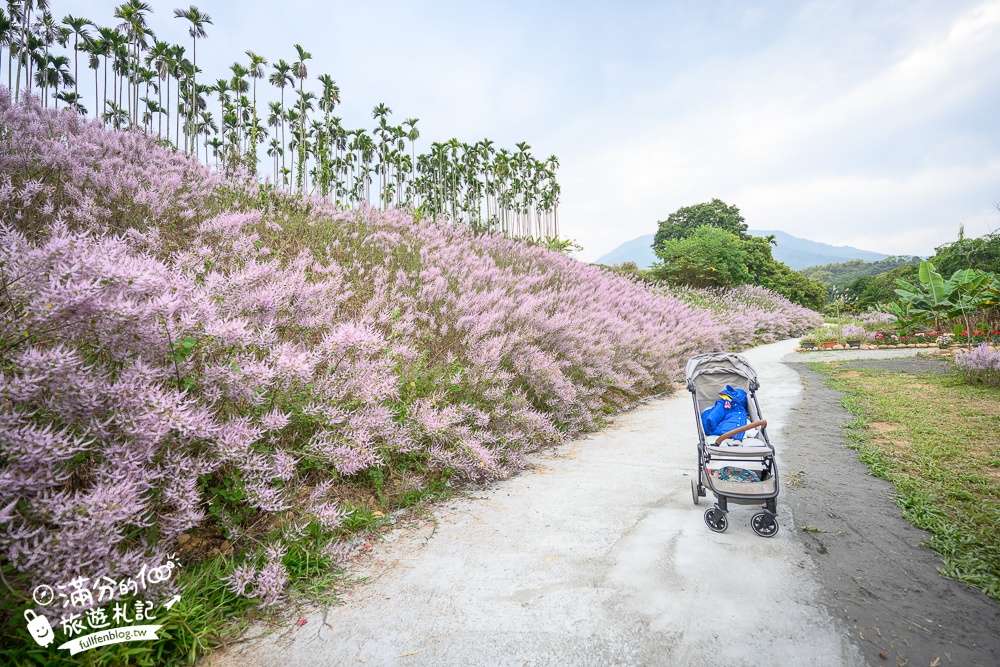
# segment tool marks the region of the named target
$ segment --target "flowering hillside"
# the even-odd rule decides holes
[[[344,534],[346,490],[373,471],[402,491],[418,492],[433,479],[493,481],[524,468],[526,452],[595,427],[602,413],[671,386],[692,354],[790,337],[818,324],[818,316],[763,290],[723,296],[722,308],[709,309],[545,249],[398,211],[348,210],[257,193],[269,205],[255,211],[218,178],[137,132],[112,132],[63,112],[42,111],[34,100],[15,108],[0,94],[0,280],[4,314],[0,326],[0,555],[24,587],[85,571],[90,576],[125,574],[176,549],[178,536],[200,526],[269,543],[267,564],[259,571],[249,561],[230,577],[233,590],[272,601],[287,580],[280,558],[308,526],[333,540]]]

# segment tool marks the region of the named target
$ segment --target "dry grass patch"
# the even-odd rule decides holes
[[[879,435],[888,435],[896,432],[901,428],[898,424],[879,422],[874,422],[869,424],[869,428],[875,433]]]

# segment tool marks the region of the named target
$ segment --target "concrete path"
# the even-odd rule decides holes
[[[366,566],[371,582],[355,587],[343,605],[297,615],[308,622],[300,626],[289,618],[287,628],[233,647],[210,658],[211,666],[291,667],[298,665],[644,665],[729,666],[786,665],[841,666],[866,664],[857,648],[844,639],[824,606],[814,565],[794,531],[794,519],[779,496],[779,534],[770,540],[755,536],[748,523],[754,507],[732,506],[728,533],[713,534],[702,521],[706,502],[693,506],[689,480],[696,474],[695,425],[689,395],[684,390],[668,398],[654,400],[616,418],[609,428],[535,457],[536,469],[435,509],[433,520],[413,521],[376,546]],[[779,361],[795,346],[791,340],[747,352],[761,379],[760,401],[781,466],[782,428],[802,393],[797,373]]]

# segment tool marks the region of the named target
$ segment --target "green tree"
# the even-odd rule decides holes
[[[767,288],[802,306],[821,311],[828,295],[825,286],[818,281],[806,277],[773,258],[771,247],[775,243],[774,236],[756,237],[745,234],[747,227],[737,208],[716,199],[711,202],[680,209],[660,224],[657,235],[662,241],[654,241],[654,251],[663,263],[653,268],[652,276],[673,284],[684,284],[698,287],[752,284]],[[697,220],[704,220],[704,224],[691,227]]]
[[[996,305],[997,297],[1000,293],[1000,283],[992,273],[966,268],[957,271],[946,281],[931,261],[920,262],[918,276],[919,286],[899,278],[895,281],[900,288],[896,290],[901,302],[917,313],[934,319],[936,328],[939,328],[944,320],[962,318],[966,330],[972,332],[971,317],[983,308]]]
[[[192,38],[193,49],[192,54],[192,72],[190,88],[190,96],[192,100],[196,97],[196,82],[197,64],[196,53],[197,39],[208,37],[204,26],[213,24],[209,14],[201,12],[195,5],[190,5],[188,10],[174,9],[175,18],[181,18],[190,21],[189,34]],[[188,121],[192,119],[196,110],[197,104],[189,104],[188,113]]]
[[[294,78],[292,74],[292,66],[281,58],[277,63],[272,66],[274,71],[271,74],[268,79],[270,83],[279,89],[281,98],[280,103],[280,109],[281,113],[277,114],[281,125],[281,163],[282,173],[285,169],[285,154],[284,147],[286,146],[285,121],[287,118],[284,98],[285,88],[294,83]]]
[[[774,291],[795,303],[814,310],[821,311],[827,298],[827,289],[821,282],[807,277],[773,258],[771,249],[775,242],[774,235],[763,237],[750,237],[742,242],[747,256],[747,265],[751,283]]]
[[[653,245],[654,249],[670,239],[680,239],[689,235],[702,226],[708,226],[724,230],[745,241],[751,237],[746,233],[748,228],[738,208],[727,204],[721,200],[716,198],[708,202],[681,208],[668,216],[667,220],[658,222],[658,229],[654,237]]]
[[[821,312],[827,298],[827,288],[821,283],[805,276],[782,263],[774,261],[775,268],[769,279],[754,283],[778,293],[793,302],[808,308]]]
[[[748,255],[740,238],[724,229],[704,224],[682,238],[668,239],[654,250],[662,262],[653,268],[654,275],[672,284],[683,284],[698,287],[733,286],[748,283],[751,277],[747,269]]]
[[[307,60],[311,59],[311,54],[303,49],[301,45],[294,44],[299,59],[292,64],[292,75],[299,81],[299,108],[298,167],[296,176],[299,192],[304,191],[306,187],[305,174],[306,157],[307,153],[306,138],[307,117],[306,108],[307,97],[303,90],[303,84],[308,75]]]
[[[75,17],[71,15],[67,15],[63,20],[63,24],[67,26],[74,40],[73,44],[74,60],[74,92],[78,94],[79,71],[78,64],[81,37],[84,42],[89,38],[88,27],[94,24],[87,18]]]
[[[956,271],[968,268],[1000,274],[1000,232],[994,232],[979,238],[965,238],[963,230],[960,230],[959,237],[956,241],[936,248],[936,253],[931,259],[944,275],[952,274]]]
[[[890,256],[879,260],[871,262],[859,259],[853,259],[838,263],[833,263],[809,267],[801,270],[803,275],[817,280],[825,284],[830,288],[836,287],[842,291],[858,278],[865,276],[874,276],[884,273],[900,266],[920,263],[920,258],[916,256]]]

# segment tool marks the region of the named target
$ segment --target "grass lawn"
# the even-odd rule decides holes
[[[875,475],[891,481],[898,490],[895,498],[907,520],[932,534],[926,545],[943,557],[942,575],[971,584],[996,600],[1000,600],[1000,389],[968,386],[956,374],[941,375],[869,369],[837,363],[810,364],[813,369],[828,376],[828,385],[845,393],[844,406],[858,419],[849,425],[848,441]]]

